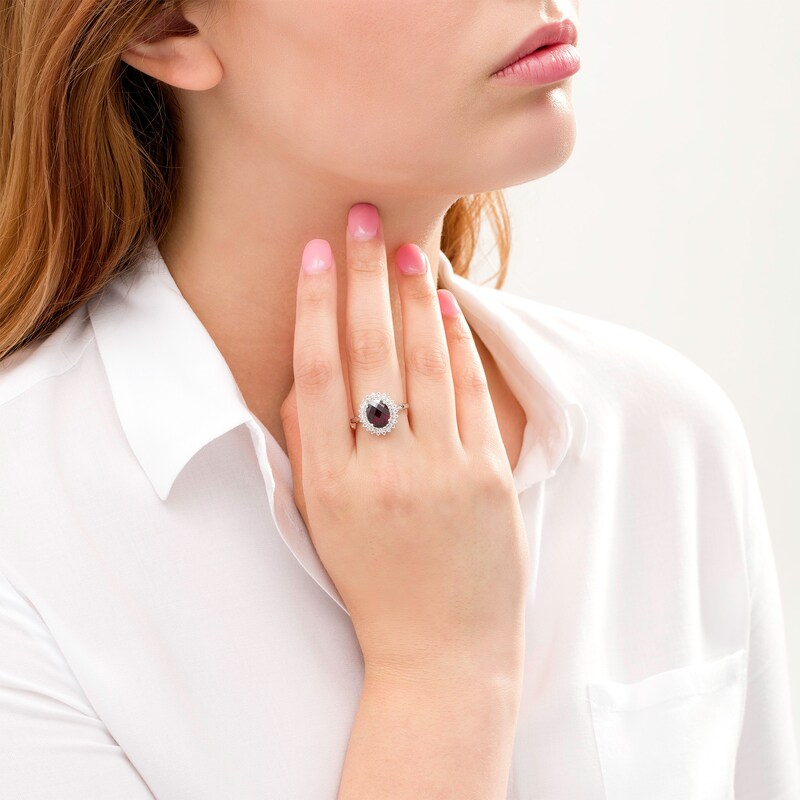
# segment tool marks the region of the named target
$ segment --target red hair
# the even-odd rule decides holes
[[[0,361],[20,347],[48,336],[72,311],[95,294],[117,274],[132,267],[149,237],[159,243],[168,226],[177,180],[176,146],[181,128],[180,109],[170,87],[125,64],[118,55],[137,37],[196,30],[180,16],[179,0],[0,0],[0,180]],[[496,288],[504,283],[510,247],[510,223],[504,197],[500,191],[460,198],[446,212],[440,246],[458,274],[467,276],[484,214],[489,217],[497,239],[500,262]]]

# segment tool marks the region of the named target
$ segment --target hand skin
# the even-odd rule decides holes
[[[529,574],[529,550],[522,514],[480,356],[470,330],[450,291],[437,289],[427,258],[416,244],[401,245],[392,259],[402,315],[402,362],[396,348],[384,237],[376,207],[359,203],[350,209],[347,230],[346,334],[342,348],[337,309],[337,269],[327,240],[311,240],[305,249],[298,281],[293,365],[295,382],[281,409],[297,502],[317,553],[345,603],[364,657],[365,684],[346,759],[340,800],[439,797],[497,799],[504,797],[514,729],[524,647],[524,612]],[[406,399],[410,406],[385,437],[348,423],[365,394],[385,390],[395,402]]]

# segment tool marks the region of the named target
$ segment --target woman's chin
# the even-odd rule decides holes
[[[537,179],[555,171],[567,161],[574,150],[577,134],[576,120],[571,108],[563,106],[550,112],[537,112],[535,119],[527,118],[520,124],[514,123],[510,131],[508,125],[503,133],[497,135],[487,147],[486,155],[482,162],[488,170],[492,164],[492,171],[496,176],[505,175],[507,179],[503,186],[511,186]]]

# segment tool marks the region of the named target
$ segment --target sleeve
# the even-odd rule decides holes
[[[0,571],[0,797],[16,800],[89,800],[107,798],[118,800],[153,800],[154,796],[91,706],[49,630],[35,608]]]
[[[749,443],[746,443],[746,474],[745,511],[748,522],[745,539],[750,595],[750,625],[745,708],[736,764],[735,785],[735,800],[800,800],[800,774],[797,743],[794,729],[783,612],[774,555],[763,504]]]

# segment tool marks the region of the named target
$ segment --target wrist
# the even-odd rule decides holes
[[[501,687],[521,681],[525,654],[525,628],[524,613],[517,620],[502,631],[496,629],[489,635],[482,637],[473,636],[468,642],[440,639],[433,641],[418,641],[412,645],[407,638],[392,638],[391,646],[385,643],[379,647],[362,649],[366,673],[378,680],[386,680],[398,686],[406,682],[410,685],[431,685],[444,688],[455,677]]]
[[[522,674],[505,670],[490,672],[483,669],[455,669],[445,674],[441,670],[400,672],[382,669],[366,671],[361,698],[362,703],[373,704],[387,711],[393,709],[410,724],[412,719],[421,715],[432,725],[452,730],[457,726],[465,726],[465,741],[477,741],[485,735],[501,738],[516,728],[522,688]]]
[[[344,800],[365,797],[458,797],[466,799],[505,797],[519,709],[522,682],[520,674],[505,669],[493,670],[451,662],[452,668],[399,669],[371,664],[366,666],[364,684],[348,747],[338,798]]]
[[[522,683],[522,658],[516,656],[506,661],[466,655],[459,657],[450,654],[436,658],[429,658],[423,662],[407,662],[403,664],[371,661],[365,662],[365,686],[377,692],[414,695],[420,698],[429,697],[446,702],[451,699],[455,704],[479,694],[493,701],[505,699],[513,704],[518,702]]]

